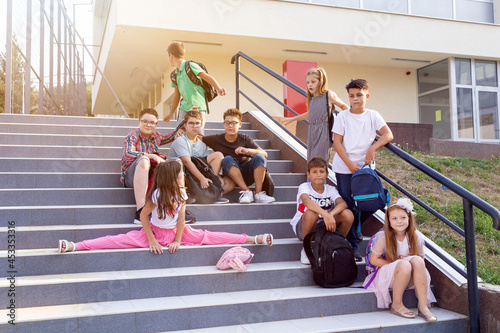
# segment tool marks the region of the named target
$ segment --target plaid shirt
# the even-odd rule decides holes
[[[121,167],[121,182],[125,183],[125,172],[138,157],[147,154],[152,154],[157,152],[160,146],[169,143],[173,141],[178,130],[184,126],[184,121],[182,121],[172,133],[166,135],[160,134],[156,131],[147,139],[144,138],[139,129],[128,134],[123,145],[123,153]]]

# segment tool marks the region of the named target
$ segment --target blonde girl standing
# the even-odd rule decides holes
[[[314,157],[322,157],[328,162],[330,159],[330,149],[331,145],[330,138],[330,130],[328,120],[329,105],[335,105],[339,107],[344,111],[350,108],[338,97],[336,93],[327,88],[327,78],[326,73],[323,68],[313,68],[307,72],[306,76],[307,98],[306,103],[308,111],[298,116],[286,119],[282,122],[283,126],[294,121],[305,120],[309,120],[309,125],[307,143],[307,161]]]

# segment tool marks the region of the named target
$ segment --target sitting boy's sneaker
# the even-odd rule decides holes
[[[353,249],[354,258],[356,262],[358,262],[362,261],[362,258],[358,249]]]
[[[192,213],[190,211],[186,210],[185,213],[185,224],[191,224],[196,222],[197,220],[193,215],[192,217]]]
[[[302,263],[300,264],[309,265],[311,264],[308,257],[307,258],[307,254],[305,252],[304,247],[301,251],[300,261]]]
[[[244,204],[253,202],[254,200],[253,196],[253,192],[250,190],[246,191],[240,191],[240,195],[241,194],[239,199],[239,203]]]
[[[224,204],[229,203],[229,199],[225,198],[220,198],[220,199],[215,202],[215,203],[220,204]]]
[[[270,203],[275,202],[275,198],[267,195],[265,191],[261,191],[261,192],[255,194],[255,202],[258,203]]]
[[[136,224],[142,224],[142,222],[140,220],[140,215],[143,208],[140,208],[140,209],[136,211],[135,216],[133,223]]]

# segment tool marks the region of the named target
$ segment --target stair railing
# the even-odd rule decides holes
[[[491,217],[495,229],[500,230],[500,211],[480,198],[410,155],[390,142],[383,147],[388,150],[423,173],[427,175],[459,196],[463,198],[464,224],[464,231],[459,227],[388,177],[377,170],[379,176],[424,209],[433,215],[456,232],[465,238],[466,250],[466,271],[439,251],[439,249],[429,242],[425,242],[425,246],[460,274],[467,279],[468,291],[469,318],[470,332],[480,332],[479,308],[475,240],[473,207],[480,209]],[[242,52],[238,52],[231,58],[231,63],[235,65],[236,95],[236,107],[240,108],[240,94],[244,97],[260,111],[303,146],[307,148],[306,144],[290,132],[240,89],[240,77],[244,78],[253,85],[273,100],[296,116],[299,114],[267,91],[240,71],[240,58],[242,58],[302,95],[307,96],[306,91],[269,68]]]

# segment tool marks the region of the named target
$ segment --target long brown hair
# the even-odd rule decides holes
[[[157,203],[158,215],[159,219],[163,220],[167,216],[174,217],[174,211],[186,200],[183,196],[182,187],[185,184],[180,184],[178,177],[180,172],[182,172],[182,165],[178,161],[173,160],[159,163],[155,170],[153,184],[151,189],[146,198],[146,202],[152,202],[152,196],[156,189],[158,189]]]
[[[391,226],[389,217],[391,212],[397,209],[403,210],[408,216],[408,220],[409,224],[406,230],[408,237],[411,255],[418,255],[417,241],[417,237],[414,217],[412,213],[407,211],[406,209],[400,206],[395,204],[391,204],[386,210],[385,219],[385,223],[384,228],[386,243],[386,252],[385,254],[386,258],[389,262],[393,262],[398,259],[397,250],[396,232]]]
[[[319,94],[322,95],[326,92],[328,91],[327,84],[327,78],[325,70],[322,68],[311,68],[306,74],[306,78],[311,75],[315,77],[319,80],[318,89]],[[307,110],[309,110],[309,107],[310,101],[313,96],[310,92],[308,88],[307,90],[307,101],[306,99]]]

